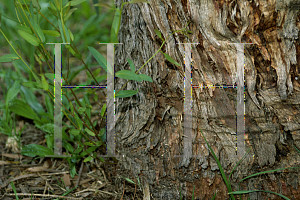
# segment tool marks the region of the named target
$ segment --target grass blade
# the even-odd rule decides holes
[[[19,198],[18,198],[15,186],[13,182],[11,182],[11,185],[17,200],[19,200]]]
[[[256,192],[264,192],[274,194],[279,196],[286,200],[290,200],[290,199],[283,195],[275,192],[262,190],[250,190],[248,191],[238,191],[228,193],[230,194],[244,194]]]
[[[232,174],[235,169],[240,163],[248,153],[250,151],[251,147],[250,147],[243,157],[242,157],[234,167],[231,172],[228,178],[229,180]]]
[[[298,148],[297,149],[295,145],[293,145],[298,152],[300,153],[300,150]]]
[[[194,200],[194,194],[195,184],[193,187],[192,200]]]
[[[289,169],[300,168],[300,167],[292,167],[288,168],[281,168],[267,171],[259,172],[251,175],[244,178],[239,182],[241,182],[249,178],[263,174],[267,173],[271,173],[277,171],[284,170],[285,169]]]
[[[216,156],[214,152],[207,141],[203,133],[202,134],[202,130],[199,128],[201,133],[205,140],[205,141],[209,148],[213,156],[216,161],[221,173],[223,179],[225,183],[228,190],[228,192],[232,192],[232,188],[231,187],[230,182],[226,177],[225,173],[222,167],[220,162]],[[231,196],[230,194],[232,200],[236,200],[235,199],[232,193]]]
[[[182,198],[181,187],[180,188],[180,200],[182,200]]]
[[[217,190],[212,198],[212,200],[215,200],[217,192],[219,191]]]
[[[265,171],[253,174],[242,179],[239,183],[239,191],[240,189],[241,182],[249,178],[263,174],[267,173],[271,173],[277,171],[284,170],[285,169],[289,169],[300,168],[300,167],[292,167],[288,168],[282,168],[266,171]]]

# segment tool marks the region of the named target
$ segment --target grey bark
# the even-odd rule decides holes
[[[299,165],[299,154],[292,145],[300,149],[300,125],[299,121],[300,87],[299,80],[300,45],[298,37],[300,1],[282,0],[225,1],[205,0],[152,0],[149,4],[143,3],[132,4],[124,6],[118,41],[124,44],[116,47],[115,70],[130,69],[127,58],[131,59],[139,69],[159,48],[162,42],[155,34],[154,29],[157,28],[165,39],[174,31],[184,28],[187,22],[191,22],[187,28],[194,33],[188,37],[179,32],[170,37],[163,50],[182,65],[180,68],[165,60],[161,52],[142,69],[141,73],[151,76],[154,83],[129,81],[125,90],[139,89],[139,94],[129,98],[116,99],[116,153],[125,157],[120,158],[120,167],[126,175],[131,173],[141,179],[145,189],[144,199],[179,199],[179,188],[182,188],[184,199],[190,199],[195,184],[195,199],[210,199],[218,189],[217,199],[229,199],[225,185],[220,175],[218,167],[200,133],[200,128],[215,152],[228,176],[239,159],[235,156],[236,108],[236,89],[193,88],[193,125],[192,129],[193,143],[192,148],[193,154],[201,157],[190,157],[188,163],[182,163],[183,159],[173,156],[182,154],[183,149],[184,65],[184,46],[175,43],[201,43],[192,46],[193,70],[193,85],[232,85],[236,83],[236,47],[227,43],[253,42],[245,48],[245,86],[246,149],[252,147],[248,157],[236,168],[231,180],[233,191],[238,190],[238,181],[256,172]],[[300,199],[300,194],[297,190],[299,179],[298,170],[259,176],[244,182],[242,190],[269,190],[283,194],[292,199]],[[262,193],[251,193],[249,199],[277,199],[274,195]],[[115,90],[119,90],[126,81],[115,78]],[[117,0],[115,5],[120,6],[121,1]]]

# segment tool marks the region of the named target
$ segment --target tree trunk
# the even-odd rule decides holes
[[[163,41],[155,33],[154,29],[158,29],[165,40],[174,31],[182,29],[190,22],[187,29],[193,32],[187,36],[180,32],[170,36],[162,50],[182,65],[179,67],[166,60],[162,53],[158,53],[140,72],[152,77],[154,83],[130,81],[124,89],[140,91],[134,97],[116,99],[116,136],[116,153],[125,157],[118,157],[122,175],[134,180],[138,175],[144,189],[144,199],[180,199],[180,187],[183,199],[191,199],[194,185],[195,186],[194,199],[211,199],[217,190],[216,199],[230,199],[218,166],[201,135],[200,128],[220,161],[227,177],[238,161],[236,154],[236,100],[237,90],[233,88],[192,88],[192,155],[186,160],[182,157],[175,157],[183,154],[184,131],[184,46],[176,43],[200,43],[192,45],[192,85],[234,85],[237,80],[236,47],[227,43],[254,43],[245,46],[245,150],[252,147],[247,158],[235,169],[231,179],[233,192],[238,190],[238,183],[242,178],[261,171],[296,166],[299,162],[300,154],[293,145],[300,149],[300,119],[299,115],[300,93],[300,78],[298,74],[300,59],[300,44],[298,39],[300,0],[229,0],[150,0],[149,3],[126,4],[123,9],[119,36],[119,42],[124,44],[116,46],[115,71],[130,69],[127,58],[132,59],[138,70],[159,48]],[[267,190],[283,194],[291,199],[300,199],[300,194],[297,189],[299,180],[298,169],[293,169],[257,176],[242,182],[241,190]],[[259,192],[245,195],[243,199],[280,199],[272,194]],[[115,78],[115,91],[119,90],[126,81],[122,79]],[[122,1],[117,0],[116,3],[119,8]]]

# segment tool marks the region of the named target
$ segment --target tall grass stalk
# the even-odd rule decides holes
[[[274,194],[279,196],[287,200],[291,200],[289,198],[281,194],[270,191],[262,190],[257,190],[241,191],[240,188],[241,182],[249,178],[263,174],[267,173],[271,173],[273,172],[282,170],[287,169],[291,169],[300,168],[300,167],[278,168],[280,169],[278,169],[260,172],[253,174],[244,178],[240,181],[239,182],[239,191],[232,191],[230,180],[229,181],[230,177],[237,166],[244,158],[248,153],[250,151],[251,147],[249,149],[245,154],[238,162],[232,170],[228,178],[228,180],[219,160],[216,156],[214,152],[207,141],[201,129],[199,128],[201,133],[204,138],[207,145],[213,156],[216,161],[221,173],[223,179],[227,188],[231,200],[235,200],[234,195],[240,194],[240,200],[241,198],[241,194],[244,194],[256,192],[264,192]],[[294,146],[299,153],[300,153],[300,150],[299,150]],[[214,195],[213,200],[215,197]]]

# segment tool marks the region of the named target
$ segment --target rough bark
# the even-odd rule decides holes
[[[133,174],[139,177],[144,187],[144,199],[179,199],[180,187],[185,200],[190,198],[195,184],[195,199],[210,199],[217,190],[217,199],[229,199],[226,188],[219,171],[217,164],[211,155],[199,131],[200,127],[228,175],[238,161],[235,155],[235,134],[236,90],[229,88],[224,89],[210,88],[205,89],[193,88],[193,146],[193,154],[201,157],[190,157],[186,163],[180,158],[174,156],[182,153],[183,140],[184,70],[184,47],[175,43],[201,43],[192,46],[193,70],[193,85],[234,85],[236,81],[236,47],[227,43],[254,43],[245,47],[245,127],[246,149],[253,146],[249,156],[236,168],[231,180],[233,191],[238,190],[238,181],[247,176],[260,171],[299,165],[300,155],[293,146],[300,148],[300,125],[299,121],[300,87],[299,81],[300,45],[298,37],[300,0],[255,0],[251,1],[241,0],[237,1],[221,0],[149,0],[150,4],[142,3],[132,4],[124,6],[119,35],[119,41],[124,44],[116,46],[115,70],[130,69],[127,58],[131,58],[136,66],[142,66],[158,49],[162,42],[155,34],[154,29],[159,29],[165,39],[173,32],[183,28],[189,21],[188,30],[194,32],[188,37],[181,33],[177,33],[170,37],[163,50],[182,65],[180,68],[165,60],[161,52],[140,71],[152,77],[154,83],[129,81],[125,90],[138,89],[139,93],[133,97],[117,99],[116,106],[116,136],[117,154],[124,155],[119,166],[125,175]],[[242,190],[268,190],[283,194],[292,199],[300,199],[300,194],[297,190],[299,179],[298,170],[288,170],[288,171],[256,177],[243,182]],[[278,199],[278,196],[264,193],[251,193],[249,199]],[[116,78],[115,83],[117,92],[126,81]],[[121,1],[117,0],[116,5],[120,6]]]

